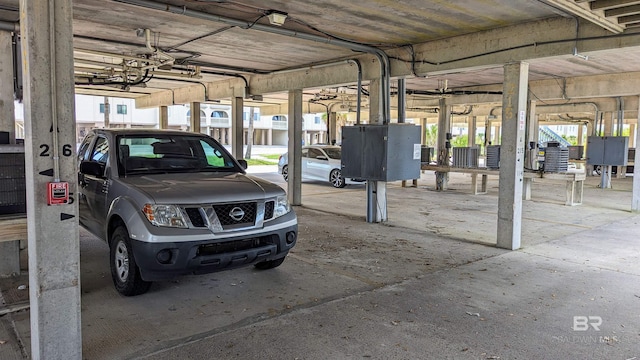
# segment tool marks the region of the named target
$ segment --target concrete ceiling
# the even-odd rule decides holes
[[[376,56],[348,48],[348,43],[383,50],[391,59],[391,76],[406,78],[411,101],[427,106],[441,93],[455,98],[458,104],[496,101],[496,95],[454,96],[464,90],[501,90],[503,64],[512,61],[529,62],[533,96],[546,103],[564,103],[572,99],[637,95],[640,91],[637,85],[597,85],[591,93],[567,93],[571,82],[589,83],[594,77],[616,74],[625,79],[640,79],[640,1],[610,0],[462,0],[456,1],[392,0],[355,1],[333,0],[271,0],[75,0],[73,18],[77,93],[136,98],[139,107],[148,107],[195,101],[224,101],[244,88],[250,94],[263,96],[263,101],[253,101],[247,97],[247,105],[274,106],[286,102],[286,89],[304,87],[306,101],[319,93],[353,94],[356,75],[353,65],[341,61],[356,58],[362,62],[365,82],[380,76]],[[18,0],[0,0],[0,21],[11,22],[19,21]],[[282,26],[270,25],[270,13],[288,14]],[[280,29],[287,31],[286,35],[275,33]]]

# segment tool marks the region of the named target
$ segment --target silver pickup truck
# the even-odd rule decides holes
[[[82,226],[109,244],[111,273],[116,290],[127,297],[146,293],[153,281],[169,279],[179,275],[205,273],[252,265],[259,269],[269,269],[279,266],[297,239],[297,218],[288,203],[284,190],[276,185],[245,173],[246,164],[244,160],[237,161],[215,140],[203,134],[151,129],[95,129],[86,136],[78,149],[79,171],[79,218]]]

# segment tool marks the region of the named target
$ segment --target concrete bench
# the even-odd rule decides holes
[[[557,173],[524,172],[523,197],[524,200],[531,200],[531,185],[535,179],[539,181],[562,182],[566,182],[566,198],[565,205],[572,206],[582,204],[584,180],[586,179],[586,175],[584,171],[577,172]],[[486,168],[456,168],[448,166],[427,164],[422,164],[421,170],[431,170],[439,172],[449,172],[466,173],[471,174],[472,182],[472,190],[474,195],[483,194],[487,194],[487,179],[488,175],[492,175],[499,176],[500,171]],[[478,175],[481,175],[481,181],[478,183]],[[480,189],[477,188],[480,184]]]

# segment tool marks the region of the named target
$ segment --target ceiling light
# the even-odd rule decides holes
[[[269,10],[267,15],[270,23],[272,25],[280,26],[283,25],[288,15],[287,13],[276,10]]]
[[[588,60],[588,56],[587,55],[583,55],[578,53],[577,48],[574,47],[573,53],[573,57],[574,56],[578,57],[586,61]]]

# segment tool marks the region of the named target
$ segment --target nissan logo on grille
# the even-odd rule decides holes
[[[242,220],[245,214],[245,212],[239,207],[235,207],[230,210],[229,215],[233,220],[238,221]]]

